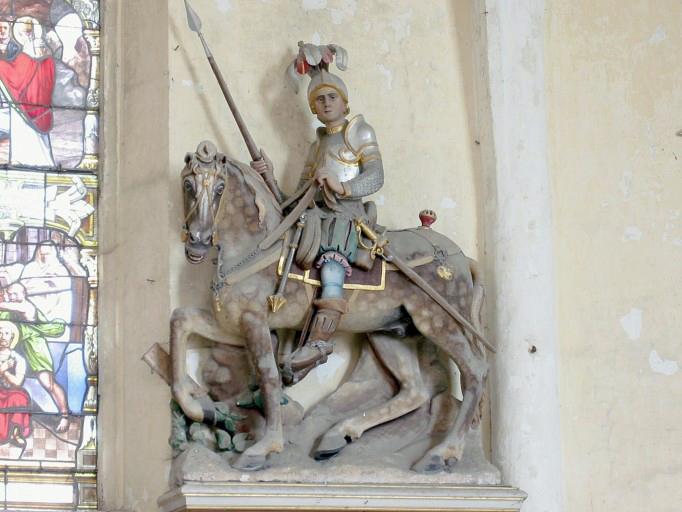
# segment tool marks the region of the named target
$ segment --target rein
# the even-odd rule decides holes
[[[252,275],[278,260],[284,247],[281,242],[286,241],[290,235],[290,226],[285,225],[290,216],[280,220],[279,224],[271,231],[266,230],[262,240],[257,243],[255,247],[227,261],[223,260],[223,248],[218,236],[218,227],[223,209],[223,202],[227,200],[225,195],[221,195],[216,208],[210,198],[209,179],[220,175],[226,178],[230,173],[227,166],[232,165],[235,171],[241,173],[245,186],[253,191],[254,201],[258,201],[259,194],[266,194],[268,202],[272,201],[272,208],[281,213],[281,206],[261,175],[252,171],[247,167],[230,162],[221,164],[216,161],[213,167],[207,169],[194,162],[190,169],[193,175],[202,180],[202,189],[196,199],[194,204],[188,211],[184,219],[185,236],[189,231],[188,221],[196,214],[203,200],[209,200],[209,211],[212,218],[212,226],[211,245],[218,248],[219,252],[217,266],[216,275],[211,284],[211,288],[215,295],[226,286],[233,285]],[[267,240],[267,245],[262,244]]]
[[[279,225],[271,232],[266,231],[264,235],[263,240],[269,239],[277,232],[277,238],[267,247],[262,247],[262,240],[256,244],[256,246],[245,254],[236,257],[227,262],[223,260],[223,250],[217,235],[217,221],[220,217],[225,196],[221,196],[213,220],[213,228],[212,245],[217,246],[219,251],[216,278],[212,281],[211,288],[216,295],[225,286],[233,285],[252,275],[278,260],[283,246],[275,242],[284,242],[289,236],[288,230],[280,230],[285,219],[281,220]],[[260,185],[265,185],[263,179],[258,173],[251,173],[249,177],[257,179]],[[278,202],[271,191],[266,185],[264,190],[279,208]],[[235,164],[235,166],[242,174],[246,183],[247,177],[246,172],[251,168],[243,169]],[[257,192],[254,192],[254,202],[257,197]]]
[[[288,232],[279,239],[282,244],[276,244],[264,251],[257,247],[246,255],[233,258],[226,269],[222,257],[222,247],[218,245],[219,253],[216,277],[211,284],[211,289],[215,295],[226,286],[231,286],[236,284],[256,273],[279,260],[291,233]]]

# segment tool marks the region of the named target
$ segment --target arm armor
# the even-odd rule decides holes
[[[358,199],[377,192],[384,184],[384,174],[382,160],[374,130],[364,119],[363,115],[358,115],[349,122],[344,134],[345,140],[347,145],[359,159],[360,167],[360,175],[344,183],[351,190],[347,198]]]
[[[380,158],[371,161],[365,164],[361,163],[361,171],[360,175],[345,183],[351,191],[347,198],[358,199],[370,195],[376,192],[383,186],[384,180],[383,166]]]

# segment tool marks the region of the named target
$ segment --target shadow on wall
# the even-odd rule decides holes
[[[287,148],[287,154],[284,162],[274,162],[276,174],[279,178],[282,189],[287,193],[293,192],[297,185],[302,171],[309,145],[314,141],[315,133],[310,126],[315,117],[302,106],[299,96],[305,97],[309,80],[307,76],[300,81],[298,96],[285,75],[287,67],[297,54],[298,46],[292,45],[282,51],[280,58],[273,60],[271,65],[265,69],[259,88],[260,96],[266,104],[265,110],[271,125],[276,129],[276,139],[283,141],[283,146]]]
[[[463,102],[461,108],[465,112],[466,132],[472,157],[474,187],[476,194],[477,225],[476,232],[479,243],[478,257],[488,297],[494,296],[490,291],[494,285],[493,277],[485,265],[485,237],[483,221],[485,217],[485,185],[486,173],[491,171],[485,168],[485,162],[482,152],[487,150],[485,145],[492,144],[492,140],[486,136],[484,125],[488,123],[489,109],[482,106],[487,97],[487,73],[485,67],[485,56],[486,48],[482,47],[485,40],[485,1],[477,0],[472,2],[448,2],[448,12],[450,23],[456,28],[455,33],[457,53],[453,57],[453,65],[460,70]],[[484,406],[484,416],[482,420],[484,449],[489,460],[491,460],[491,421],[490,400]],[[495,305],[488,300],[484,308],[483,319],[484,329],[489,323],[494,314]],[[487,396],[490,396],[491,381],[488,380]],[[494,364],[494,355],[491,362]]]
[[[223,134],[223,130],[216,114],[222,118],[225,114],[229,114],[229,110],[226,104],[220,105],[217,109],[215,104],[210,103],[211,95],[205,94],[197,96],[210,129],[206,132],[216,134],[217,140],[214,141],[219,151],[229,156],[242,154],[233,147],[238,141],[230,144]],[[188,52],[177,50],[189,72],[192,82],[197,83],[205,83],[207,79],[203,71],[200,76],[197,72],[197,67],[209,67],[207,59],[203,57],[194,61],[190,60]],[[173,18],[169,17],[170,30],[173,37],[176,41],[183,41],[188,40],[188,33],[189,29],[185,26],[179,27]],[[198,139],[196,142],[192,142],[186,151],[193,151],[200,141]],[[218,87],[215,81],[211,75],[210,85]],[[196,34],[190,33],[190,36],[196,39]]]

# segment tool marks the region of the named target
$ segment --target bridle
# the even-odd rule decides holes
[[[192,206],[184,217],[182,235],[182,241],[186,242],[189,236],[189,227],[188,222],[198,209],[201,203],[205,198],[209,203],[209,212],[212,219],[212,223],[211,246],[217,245],[217,229],[216,222],[219,217],[221,211],[224,195],[221,193],[217,206],[214,206],[214,202],[210,196],[209,188],[211,181],[215,182],[220,177],[224,177],[226,173],[219,165],[218,162],[213,162],[214,166],[207,168],[199,165],[195,162],[188,163],[191,173],[201,184],[201,189]]]

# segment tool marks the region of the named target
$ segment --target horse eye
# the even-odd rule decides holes
[[[224,190],[224,185],[225,184],[221,183],[216,186],[215,193],[216,195],[220,196],[223,194]]]
[[[183,187],[184,191],[190,193],[194,191],[194,186],[191,180],[187,179],[183,181]]]

